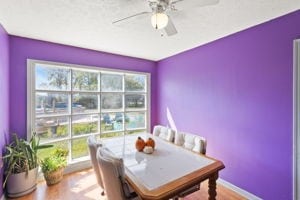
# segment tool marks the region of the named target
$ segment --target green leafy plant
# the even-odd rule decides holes
[[[43,173],[56,171],[57,170],[61,168],[63,168],[67,166],[67,162],[68,150],[61,148],[56,148],[52,154],[48,157],[47,157],[42,160],[41,161],[41,168]]]
[[[61,157],[66,158],[68,155],[68,150],[63,148],[56,148],[53,153],[52,155],[56,157]]]
[[[15,174],[24,172],[28,172],[28,171],[37,167],[39,163],[38,157],[37,154],[38,150],[41,149],[45,148],[52,147],[52,145],[41,145],[39,144],[40,140],[36,135],[34,132],[30,140],[28,141],[18,137],[17,134],[13,134],[13,140],[10,144],[5,146],[5,152],[3,158],[5,170],[4,169],[5,179],[3,183],[3,187],[5,187],[8,178],[11,174]]]

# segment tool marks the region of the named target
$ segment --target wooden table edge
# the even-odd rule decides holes
[[[175,196],[179,193],[195,185],[199,184],[203,181],[210,178],[212,176],[213,176],[221,170],[225,168],[224,164],[220,161],[215,159],[213,159],[215,162],[205,167],[190,173],[171,182],[152,190],[148,190],[146,187],[141,184],[137,184],[139,182],[135,177],[130,171],[126,170],[126,180],[137,193],[140,197],[141,199],[150,200],[160,200],[167,199],[171,198]],[[198,175],[201,174],[200,176]]]

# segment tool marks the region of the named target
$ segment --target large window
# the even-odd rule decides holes
[[[88,158],[87,138],[90,134],[101,138],[112,137],[119,137],[127,134],[131,134],[144,131],[149,131],[149,121],[150,97],[149,89],[150,75],[146,73],[142,73],[107,69],[48,62],[29,60],[28,63],[28,135],[35,131],[41,139],[41,143],[46,144],[51,144],[69,149],[69,163],[73,163]],[[40,156],[43,157],[49,153],[49,149],[40,151]]]

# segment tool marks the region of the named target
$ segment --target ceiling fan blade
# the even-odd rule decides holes
[[[183,9],[187,9],[197,7],[201,7],[210,5],[214,5],[218,3],[219,3],[220,0],[175,0],[171,2],[171,5],[174,5],[176,9],[183,10]]]
[[[167,35],[170,36],[174,35],[178,33],[173,22],[169,16],[168,24],[164,29]]]
[[[145,15],[150,13],[152,12],[143,11],[145,12],[138,13],[124,18],[113,21],[112,24],[116,24],[125,20],[127,20],[138,16]]]

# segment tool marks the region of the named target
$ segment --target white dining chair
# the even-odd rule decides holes
[[[205,138],[201,136],[196,135],[191,133],[183,132],[176,132],[175,135],[174,144],[181,146],[184,148],[200,154],[206,154],[206,150],[207,142]],[[182,199],[186,196],[200,189],[201,184],[199,184],[189,188],[180,194],[174,199]]]
[[[195,152],[200,153],[205,155],[206,153],[207,142],[205,138],[201,136],[185,132],[177,132],[176,131],[175,136],[174,144],[181,146],[187,149],[191,150]]]
[[[97,151],[98,147],[102,146],[101,143],[97,142],[94,136],[89,136],[87,139],[87,141],[90,157],[92,165],[93,168],[96,176],[98,185],[100,186],[102,191],[101,192],[102,197],[104,194],[104,186],[100,171],[96,156]]]
[[[124,168],[123,159],[117,157],[108,149],[104,147],[100,147],[97,152],[97,158],[103,180],[104,187],[107,200],[139,200],[139,198],[135,192],[133,191],[125,180],[125,172]]]
[[[174,141],[175,131],[173,129],[160,125],[155,125],[153,131],[153,135],[161,138],[167,141],[172,142]]]

